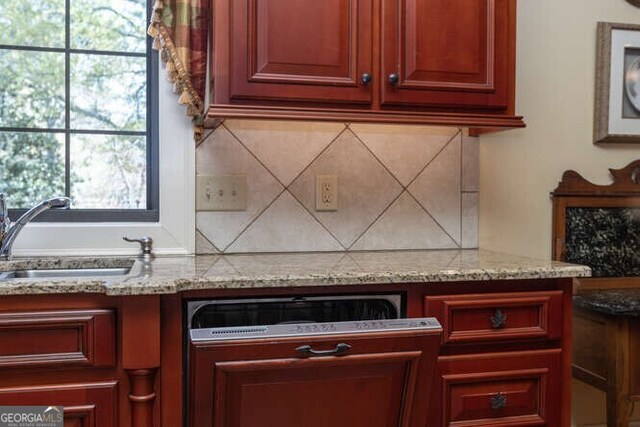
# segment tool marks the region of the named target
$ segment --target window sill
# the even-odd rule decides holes
[[[15,256],[71,256],[94,255],[137,255],[138,247],[122,240],[123,236],[134,237],[151,236],[154,240],[154,251],[159,254],[192,254],[195,250],[195,146],[191,122],[186,116],[183,106],[179,105],[171,85],[166,79],[160,78],[159,87],[159,195],[160,202],[159,222],[137,222],[115,223],[83,222],[38,222],[28,224],[16,241],[13,252]]]

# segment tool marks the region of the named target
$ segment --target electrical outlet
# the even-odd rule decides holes
[[[247,182],[246,175],[224,175],[220,176],[198,175],[196,182],[196,209],[199,211],[243,211],[247,209]]]
[[[316,211],[338,211],[338,177],[335,175],[316,175]]]

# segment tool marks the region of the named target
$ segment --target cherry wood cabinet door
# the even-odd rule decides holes
[[[106,382],[31,386],[8,388],[0,388],[0,406],[64,406],[64,427],[117,427],[117,388],[118,384],[115,380]]]
[[[496,110],[507,109],[509,98],[512,49],[511,43],[515,13],[515,0],[383,0],[383,24],[383,77],[380,81],[383,105],[409,105]]]
[[[427,422],[428,407],[437,354],[439,349],[439,331],[417,334],[395,332],[341,336],[235,341],[224,343],[190,344],[189,425],[193,427],[315,427],[338,426],[363,427],[424,427]],[[308,345],[319,352],[335,348],[339,344],[347,344],[352,347],[343,356],[302,357],[297,349],[300,345]]]
[[[371,82],[364,75],[372,76],[372,16],[373,0],[216,0],[214,14],[216,33],[214,37],[215,54],[214,59],[214,96],[216,103],[223,104],[237,101],[262,100],[294,101],[369,104],[372,98]]]

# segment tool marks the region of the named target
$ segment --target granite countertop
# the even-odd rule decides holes
[[[101,293],[109,295],[168,294],[191,290],[317,286],[337,286],[341,285],[443,282],[576,277],[590,277],[590,268],[547,260],[540,260],[481,250],[435,250],[431,251],[399,251],[332,253],[259,254],[191,256],[160,256],[151,262],[135,261],[130,258],[35,258],[0,262],[0,272],[36,268],[42,269],[116,267],[133,266],[126,276],[67,278],[46,278],[35,279],[17,278],[0,280],[0,295],[71,293]]]
[[[606,314],[617,316],[640,317],[640,288],[627,288],[623,289],[615,289],[593,290],[584,291],[573,297],[574,306],[587,310],[594,311]]]

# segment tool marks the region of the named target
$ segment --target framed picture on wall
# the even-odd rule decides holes
[[[640,25],[599,22],[597,29],[596,75],[596,84],[594,126],[594,143],[610,143],[631,142],[640,143]]]

